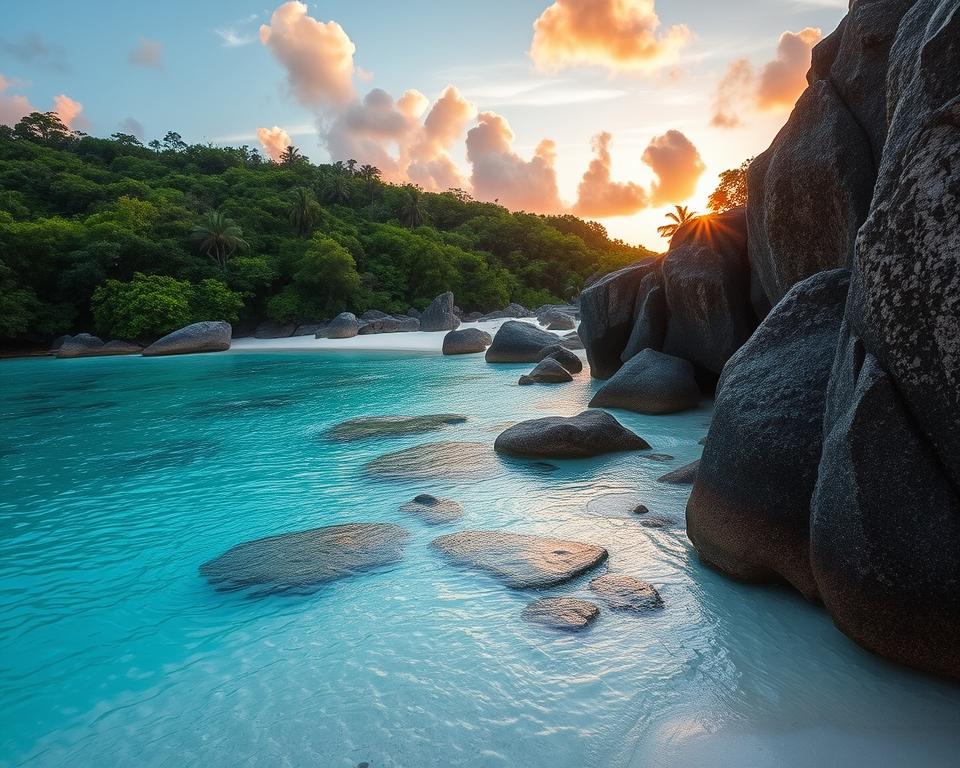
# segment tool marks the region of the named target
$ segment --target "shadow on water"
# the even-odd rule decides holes
[[[108,465],[115,471],[122,473],[146,471],[147,472],[183,466],[214,456],[221,446],[216,441],[197,439],[172,439],[159,442],[150,447],[134,451],[125,451],[113,454],[108,461]]]

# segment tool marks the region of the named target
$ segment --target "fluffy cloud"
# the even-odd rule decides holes
[[[535,63],[543,69],[557,69],[573,65],[598,65],[614,70],[627,70],[650,72],[675,62],[680,51],[689,39],[689,30],[683,25],[670,27],[658,34],[660,21],[655,11],[654,0],[557,0],[534,21],[534,32],[530,55]]]
[[[23,117],[37,110],[24,95],[6,95],[6,91],[15,84],[9,79],[0,74],[0,124],[13,126]]]
[[[577,215],[591,217],[625,216],[635,213],[649,205],[649,200],[646,190],[633,182],[612,182],[611,177],[612,160],[610,152],[611,134],[604,131],[593,138],[593,148],[596,156],[591,162],[578,187],[578,198],[573,210]]]
[[[725,128],[736,127],[742,123],[741,114],[752,109],[779,109],[792,107],[807,85],[805,75],[810,66],[812,49],[822,37],[821,29],[807,27],[799,32],[784,32],[779,39],[775,58],[763,65],[758,73],[745,58],[732,61],[720,82],[714,99],[712,125]]]
[[[355,70],[353,58],[355,46],[340,25],[333,21],[323,23],[309,16],[307,6],[301,2],[294,0],[278,7],[272,15],[270,24],[260,26],[260,41],[268,47],[287,71],[288,82],[293,93],[300,102],[312,108],[346,105],[354,99],[353,75]]]
[[[439,191],[463,185],[463,180],[448,152],[461,136],[467,123],[475,112],[473,105],[466,101],[454,87],[448,87],[428,111],[429,101],[420,91],[408,90],[396,101],[383,89],[372,89],[361,102],[356,102],[341,110],[323,133],[329,155],[336,160],[353,159],[379,167],[385,180],[402,183],[412,181],[431,191]]]
[[[466,141],[467,157],[472,167],[471,180],[474,195],[483,200],[494,200],[511,209],[543,213],[551,213],[564,209],[559,197],[555,165],[556,157],[555,142],[548,140],[540,141],[531,160],[524,160],[513,151],[514,134],[505,118],[493,112],[483,112],[478,116],[478,125],[468,131]]]
[[[163,47],[160,42],[146,38],[141,38],[137,46],[128,56],[128,61],[132,64],[147,68],[160,68],[162,65],[163,53]]]
[[[705,168],[699,153],[691,141],[682,132],[675,130],[668,130],[665,134],[653,138],[644,151],[642,159],[653,171],[657,177],[651,188],[652,204],[659,205],[682,202],[694,194],[697,183]]]
[[[54,97],[54,106],[53,110],[67,127],[77,129],[84,127],[87,121],[81,115],[84,106],[79,102],[63,94]]]
[[[281,156],[288,146],[293,145],[290,137],[286,131],[278,126],[271,128],[259,127],[256,132],[258,139],[271,160],[278,162]]]

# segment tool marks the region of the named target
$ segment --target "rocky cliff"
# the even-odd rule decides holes
[[[644,309],[654,287],[665,293],[663,349],[693,362],[701,372],[719,373],[715,414],[687,510],[688,534],[703,561],[739,579],[784,582],[825,606],[840,629],[863,647],[893,660],[942,675],[960,677],[960,345],[960,0],[855,0],[841,26],[815,48],[806,91],[769,149],[749,167],[747,211],[729,213],[727,225],[747,242],[709,232],[682,231],[664,260],[618,273],[584,293],[584,343],[601,376],[618,366],[613,351],[654,326]],[[629,293],[631,331],[610,333],[602,321],[617,312],[592,308],[599,300]],[[759,328],[749,327],[748,307]]]

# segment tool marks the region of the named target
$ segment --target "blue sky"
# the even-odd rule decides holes
[[[451,83],[480,110],[493,110],[508,120],[515,135],[514,152],[526,159],[544,137],[556,141],[556,175],[562,199],[574,200],[579,180],[592,157],[590,138],[602,130],[612,134],[613,178],[650,185],[652,171],[640,158],[650,138],[671,129],[681,131],[698,150],[705,167],[690,204],[701,205],[720,171],[765,148],[790,109],[745,109],[740,126],[721,129],[710,124],[718,86],[732,61],[745,57],[758,71],[776,57],[779,35],[813,26],[829,34],[846,11],[843,0],[749,0],[732,4],[684,0],[659,0],[654,7],[663,29],[682,24],[691,30],[679,59],[655,73],[640,74],[587,65],[542,72],[529,58],[533,23],[551,4],[550,0],[488,0],[483,3],[369,0],[308,2],[308,15],[322,22],[337,21],[356,46],[354,63],[373,77],[355,80],[358,97],[374,86],[396,96],[413,87],[433,100]],[[0,75],[9,82],[3,95],[23,95],[37,108],[50,109],[54,95],[65,94],[83,105],[81,128],[97,135],[110,135],[131,117],[143,125],[147,140],[177,129],[187,140],[257,144],[256,128],[281,126],[314,161],[327,159],[316,130],[317,112],[291,96],[283,66],[256,34],[280,3],[224,1],[149,3],[55,0],[43,3],[7,2],[0,40]],[[629,216],[601,219],[613,233],[656,247],[655,225],[663,218],[664,206],[652,206]],[[129,58],[144,38],[160,45],[157,66],[132,63]],[[449,156],[469,174],[462,141],[449,148]],[[228,46],[216,30],[229,30],[249,44]]]

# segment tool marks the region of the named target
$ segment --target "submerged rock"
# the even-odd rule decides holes
[[[556,361],[572,374],[580,373],[583,369],[583,364],[579,356],[569,349],[559,344],[555,344],[542,350],[540,361],[550,358]]]
[[[420,331],[447,331],[457,329],[461,322],[455,311],[454,297],[453,293],[448,291],[436,297],[423,312],[420,318]]]
[[[218,590],[228,590],[254,588],[258,594],[281,593],[310,593],[323,584],[373,568],[394,563],[401,559],[408,534],[406,530],[396,525],[379,523],[355,523],[324,527],[267,537],[240,544],[200,566],[199,572]]]
[[[650,449],[649,443],[624,427],[612,415],[600,410],[588,410],[572,417],[548,417],[521,422],[507,429],[496,438],[494,449],[498,452],[510,455],[561,458],[584,458],[612,452]]]
[[[336,316],[322,331],[318,331],[318,339],[321,332],[325,338],[334,339],[351,338],[358,335],[360,324],[358,320],[354,314],[350,312],[343,312]]]
[[[416,515],[428,524],[441,524],[453,522],[463,517],[463,507],[456,501],[444,498],[440,498],[425,493],[418,495],[411,500],[401,505],[400,511],[407,514]]]
[[[205,321],[192,324],[171,333],[154,342],[141,352],[145,356],[156,356],[223,351],[230,349],[232,329],[229,323],[222,321]]]
[[[557,336],[530,323],[518,321],[507,321],[499,328],[494,337],[491,346],[487,349],[485,358],[488,363],[506,363],[539,362],[544,349],[557,344],[558,340]]]
[[[492,336],[487,332],[478,328],[464,328],[448,332],[443,338],[442,355],[453,355],[477,353],[484,352],[492,342]]]
[[[326,433],[327,438],[338,441],[347,441],[374,438],[400,436],[423,433],[440,430],[452,425],[461,424],[467,421],[467,417],[460,414],[431,414],[419,416],[379,416],[357,417],[346,420],[330,428]]]
[[[540,362],[527,374],[521,376],[518,383],[521,385],[528,385],[540,383],[564,383],[572,381],[572,377],[569,371],[555,359],[551,357],[547,357]]]
[[[590,581],[590,589],[594,592],[610,607],[614,609],[638,612],[647,612],[663,608],[664,604],[659,592],[651,585],[626,574],[618,574],[610,573]]]
[[[688,361],[647,348],[628,360],[623,367],[601,386],[588,404],[592,407],[620,408],[646,414],[669,414],[697,407],[701,394],[695,378],[693,365]]]
[[[372,476],[388,479],[428,480],[437,478],[450,479],[474,479],[487,476],[495,472],[499,466],[494,453],[486,443],[448,441],[421,445],[383,455],[365,464],[365,471]]]
[[[596,566],[607,558],[607,550],[592,544],[514,533],[469,530],[438,537],[431,544],[455,563],[486,572],[502,580],[510,587],[523,589],[548,587],[567,581]]]
[[[698,459],[690,463],[672,471],[658,478],[658,482],[669,484],[688,485],[692,485],[696,479],[701,459]]]
[[[524,621],[564,630],[576,630],[583,629],[596,619],[599,614],[599,608],[594,604],[587,601],[569,597],[554,597],[535,600],[529,603],[522,611],[521,617]]]

